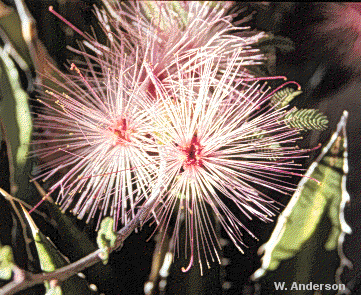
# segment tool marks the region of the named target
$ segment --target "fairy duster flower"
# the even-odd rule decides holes
[[[110,61],[102,57],[95,63],[84,53],[87,64],[82,68],[72,64],[73,75],[60,74],[60,79],[49,77],[55,86],[46,90],[38,99],[42,107],[37,111],[34,126],[45,133],[39,133],[34,143],[38,148],[35,153],[45,161],[39,168],[44,172],[39,177],[45,181],[61,170],[66,172],[51,186],[49,194],[58,189],[59,193],[57,200],[63,210],[70,208],[80,219],[87,215],[87,221],[91,220],[99,210],[100,212],[99,221],[102,216],[111,216],[125,224],[134,215],[136,202],[146,197],[157,169],[157,153],[152,136],[155,132],[148,113],[155,111],[149,103],[149,98],[138,81],[139,73],[124,57],[112,60],[113,67],[109,68]]]
[[[263,32],[250,31],[248,27],[236,26],[244,20],[235,24],[231,23],[235,14],[229,13],[232,8],[232,2],[172,1],[146,1],[114,2],[102,0],[110,14],[108,18],[98,10],[97,14],[104,28],[108,28],[108,31],[111,35],[111,28],[115,29],[114,39],[127,39],[134,47],[141,60],[146,60],[152,67],[153,74],[166,86],[170,79],[176,80],[179,66],[184,73],[191,72],[196,72],[202,65],[198,56],[219,56],[219,71],[222,72],[227,66],[230,59],[235,52],[239,52],[237,61],[243,68],[236,74],[240,77],[253,77],[251,73],[247,70],[246,66],[261,64],[265,58],[259,49],[253,47],[260,39],[266,36]],[[149,83],[148,89],[151,94],[156,95],[154,84]]]
[[[297,175],[298,166],[294,163],[294,159],[301,157],[304,152],[299,150],[295,145],[299,131],[289,128],[285,121],[286,108],[275,108],[268,104],[272,93],[265,90],[263,86],[256,82],[250,86],[236,90],[236,73],[240,67],[236,57],[219,80],[214,78],[218,73],[218,68],[213,59],[207,59],[200,73],[200,82],[182,80],[181,68],[178,72],[179,77],[169,85],[175,95],[169,95],[169,91],[153,77],[163,109],[163,116],[153,116],[155,126],[161,126],[163,131],[157,135],[157,139],[164,147],[165,174],[164,183],[165,191],[159,196],[154,208],[158,226],[163,231],[167,230],[172,215],[177,216],[173,236],[175,245],[179,245],[179,230],[184,216],[187,235],[187,243],[191,250],[189,266],[184,271],[190,268],[196,259],[201,264],[205,261],[218,259],[217,248],[219,247],[207,208],[211,208],[231,239],[241,251],[243,245],[242,234],[244,230],[253,235],[236,215],[241,213],[250,219],[254,216],[269,222],[278,209],[274,201],[255,187],[262,187],[286,194],[292,192],[295,188],[286,180],[293,175]],[[225,204],[223,197],[230,200],[240,209],[237,213],[231,211]],[[200,245],[205,249],[204,253],[199,251]]]

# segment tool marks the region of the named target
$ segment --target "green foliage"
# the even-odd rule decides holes
[[[286,123],[290,128],[294,128],[302,130],[323,130],[327,128],[328,122],[328,118],[316,109],[298,109],[295,107],[287,113],[284,118]],[[270,104],[277,109],[281,109],[288,106],[291,101],[296,97],[302,93],[302,91],[298,90],[288,87],[280,90],[273,94],[270,100]]]
[[[56,222],[58,234],[63,242],[67,245],[66,249],[61,250],[73,261],[76,261],[97,250],[97,246],[88,236],[86,232],[80,230],[74,222],[75,218],[66,215],[60,211],[56,204],[47,201],[47,207],[50,213],[51,218]],[[110,284],[109,280],[113,278],[111,266],[98,263],[88,269],[86,273],[88,280],[95,284],[101,289],[106,290]],[[99,274],[103,274],[100,278]]]
[[[309,168],[289,203],[280,216],[269,241],[260,248],[264,252],[261,268],[254,273],[252,279],[257,281],[261,279],[261,284],[268,279],[277,282],[283,282],[288,278],[290,282],[295,281],[301,283],[306,282],[332,283],[336,275],[336,283],[340,283],[341,268],[349,263],[342,253],[343,238],[346,233],[350,234],[351,230],[344,220],[344,206],[349,200],[349,196],[346,190],[346,177],[348,172],[346,127],[347,112],[344,112],[337,129],[330,141],[316,160]],[[326,270],[327,276],[322,272]],[[320,262],[315,260],[322,258]],[[309,261],[312,256],[313,261]],[[336,266],[335,261],[339,262]],[[300,292],[299,294],[307,294]]]
[[[276,49],[280,50],[281,53],[286,53],[294,50],[294,42],[290,39],[286,37],[280,36],[276,36],[272,33],[268,33],[267,36],[259,40],[258,44],[257,42],[257,47],[266,52],[272,49]]]
[[[266,59],[263,65],[249,66],[250,69],[259,76],[275,75],[276,71],[277,57],[277,52],[286,53],[294,50],[294,44],[292,40],[288,38],[280,36],[276,36],[271,33],[267,33],[267,35],[259,40],[253,47],[258,49],[265,55]]]
[[[0,279],[3,280],[8,280],[10,279],[12,275],[12,271],[14,264],[13,255],[11,247],[7,245],[3,247],[0,243]]]
[[[302,93],[302,91],[293,89],[294,88],[287,87],[285,88],[280,90],[273,94],[270,101],[271,105],[275,106],[277,110],[285,107],[289,105],[289,104],[294,98]]]
[[[61,295],[63,294],[60,286],[56,286],[52,288],[51,288],[47,291],[45,295]]]
[[[19,79],[19,74],[14,63],[4,49],[0,48],[0,95],[1,99],[0,104],[0,119],[2,132],[6,142],[9,159],[10,169],[11,194],[25,199],[25,191],[29,188],[28,177],[30,170],[30,164],[28,158],[29,145],[32,134],[32,123],[28,101],[28,96],[21,86]]]
[[[153,1],[142,1],[140,3],[142,7],[147,18],[157,25],[161,30],[172,29],[169,23],[165,22],[164,18],[162,14],[165,10],[162,10],[162,6],[160,4]],[[188,16],[187,16],[186,12],[178,1],[171,1],[167,3],[162,3],[170,9],[178,16],[173,19],[178,22],[179,27],[185,27],[187,24],[187,20]]]
[[[45,272],[51,272],[68,264],[69,264],[69,260],[65,256],[61,254],[52,242],[40,232],[39,228],[38,228],[28,212],[23,208],[24,215],[29,225],[36,247],[40,263],[41,269]],[[50,282],[45,282],[45,286],[48,294],[60,295],[87,294],[94,294],[90,290],[86,281],[77,276],[74,276],[61,283],[61,287],[57,286],[52,287]]]
[[[154,1],[141,1],[140,3],[145,14],[148,19],[153,21],[153,23],[157,25],[161,30],[170,29],[175,29],[169,26],[174,25],[165,22],[166,18],[164,18],[164,11],[170,11],[169,16],[172,13],[173,20],[177,22],[179,27],[183,29],[187,26],[189,22],[187,12],[182,6],[181,1],[172,1],[164,2],[161,4],[157,3]],[[207,4],[211,7],[216,9],[223,7],[216,1],[208,1]],[[164,9],[164,5],[166,5],[167,9]]]
[[[99,248],[104,250],[103,251],[103,255],[102,259],[104,264],[108,264],[109,254],[109,248],[115,247],[114,246],[117,238],[117,234],[114,230],[114,222],[113,218],[109,217],[106,217],[106,218],[102,220],[99,231],[97,237],[97,243]]]
[[[45,197],[46,203],[46,206],[49,211],[50,217],[54,222],[55,220],[57,232],[61,240],[66,247],[61,249],[63,254],[67,256],[72,261],[76,261],[97,250],[97,246],[89,237],[85,231],[81,231],[76,224],[74,216],[69,216],[60,211],[59,207],[48,197],[46,197],[46,193],[36,180],[34,183],[42,197]],[[106,290],[111,285],[110,280],[113,279],[113,274],[110,265],[105,265],[98,263],[86,270],[86,278],[102,290]],[[100,278],[99,274],[103,274]]]
[[[281,147],[280,144],[276,143],[270,144],[267,138],[266,136],[265,138],[266,132],[263,130],[259,130],[261,131],[256,132],[249,137],[250,144],[254,145],[254,149],[258,151],[263,153],[268,156],[267,160],[273,161],[277,160],[278,156],[274,154],[276,153],[275,152],[279,151]]]
[[[300,109],[294,108],[285,115],[285,121],[288,126],[292,128],[303,130],[322,130],[326,129],[328,124],[328,120],[326,116],[318,110],[314,109]]]
[[[3,39],[6,43],[11,44],[12,49],[10,52],[22,69],[25,69],[20,65],[24,65],[26,66],[34,64],[31,58],[30,51],[25,40],[24,40],[22,32],[22,26],[20,18],[16,10],[9,7],[0,2],[0,8],[1,12],[0,19],[1,39]],[[21,61],[18,61],[20,57]]]

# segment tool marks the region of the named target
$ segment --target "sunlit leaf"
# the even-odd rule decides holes
[[[60,295],[64,294],[62,292],[62,290],[60,286],[56,286],[56,287],[48,289],[48,290],[45,295]]]
[[[0,279],[3,280],[8,280],[10,279],[12,275],[12,271],[14,264],[13,255],[11,247],[7,245],[3,247],[0,243]]]
[[[108,263],[109,253],[109,248],[114,247],[117,237],[117,235],[114,230],[114,222],[113,218],[109,217],[106,217],[106,218],[102,220],[99,231],[98,230],[97,241],[98,247],[103,250],[103,263],[106,264]]]
[[[290,128],[294,128],[302,130],[324,130],[327,128],[328,122],[327,116],[320,112],[316,109],[300,109],[294,108],[285,115],[285,122]]]
[[[351,265],[341,251],[345,233],[350,234],[351,230],[344,220],[344,207],[349,200],[349,196],[346,190],[346,179],[348,171],[346,127],[347,112],[345,111],[338,125],[337,130],[331,138],[329,143],[324,147],[320,155],[310,167],[298,186],[297,190],[279,218],[275,228],[268,242],[259,249],[265,253],[262,259],[262,266],[253,274],[252,279],[260,282],[263,290],[267,280],[274,290],[273,282],[292,282],[307,283],[311,281],[321,283],[341,283],[340,275],[344,266]]]

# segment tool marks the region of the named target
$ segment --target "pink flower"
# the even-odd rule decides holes
[[[234,54],[238,52],[238,64],[243,68],[236,74],[240,77],[253,77],[245,66],[261,64],[265,58],[261,52],[251,46],[267,35],[262,32],[249,31],[247,27],[236,26],[231,23],[233,16],[229,11],[232,7],[232,2],[170,1],[131,1],[126,3],[103,0],[103,2],[110,12],[110,17],[106,17],[98,10],[98,16],[104,28],[108,28],[109,32],[111,27],[115,29],[114,40],[125,40],[134,46],[133,54],[139,56],[140,61],[144,60],[152,66],[152,70],[157,79],[167,87],[168,80],[178,80],[177,71],[179,67],[185,74],[197,72],[198,68],[202,66],[199,62],[199,56],[218,56],[220,72],[224,70]],[[153,84],[149,82],[148,91],[154,96],[156,92]]]
[[[134,215],[137,206],[150,197],[157,198],[151,211],[162,231],[167,230],[171,215],[177,215],[173,239],[179,245],[179,231],[184,214],[188,245],[191,249],[189,269],[197,258],[202,267],[202,260],[218,259],[218,243],[207,209],[212,209],[234,243],[242,252],[242,231],[254,236],[226,205],[223,198],[230,199],[249,220],[254,216],[269,222],[278,209],[274,200],[258,190],[259,186],[287,194],[295,189],[286,179],[297,174],[298,166],[293,161],[305,153],[294,145],[299,138],[297,130],[290,129],[284,120],[286,110],[268,105],[271,93],[257,82],[248,83],[256,79],[244,69],[246,65],[259,63],[264,57],[251,47],[263,34],[245,33],[230,23],[233,17],[227,17],[221,5],[197,2],[189,2],[172,9],[170,2],[147,2],[163,16],[150,20],[140,12],[144,2],[132,2],[121,7],[115,12],[111,10],[111,17],[97,9],[98,17],[109,37],[109,46],[104,46],[86,35],[86,46],[95,52],[96,56],[79,50],[87,62],[87,69],[81,70],[72,65],[78,74],[74,76],[62,76],[67,82],[61,85],[66,95],[50,89],[41,101],[47,108],[37,117],[36,126],[48,130],[51,139],[44,140],[56,145],[37,151],[44,159],[56,153],[57,157],[49,161],[42,167],[49,170],[42,175],[45,180],[62,168],[69,169],[51,188],[50,193],[60,187],[59,201],[63,209],[71,208],[81,218],[88,214],[88,221],[100,210],[102,215],[110,215],[124,224]],[[157,178],[163,181],[162,190],[154,187]],[[201,244],[205,252],[196,251]],[[163,175],[157,175],[161,166]],[[111,8],[110,2],[104,1]]]
[[[173,91],[173,95],[169,96],[169,90],[162,89],[162,85],[155,82],[163,110],[163,116],[153,116],[155,126],[162,126],[163,132],[157,134],[158,139],[164,146],[165,175],[164,184],[166,191],[158,197],[154,208],[158,226],[163,232],[167,229],[172,215],[176,215],[176,222],[173,234],[174,244],[179,245],[179,233],[182,216],[184,216],[187,235],[187,243],[191,249],[190,262],[187,271],[197,259],[202,267],[202,261],[218,259],[218,242],[206,208],[211,208],[231,239],[241,252],[243,247],[242,232],[247,231],[250,235],[254,236],[236,216],[242,213],[250,219],[254,216],[269,222],[277,210],[274,200],[254,187],[259,186],[286,194],[293,192],[295,187],[286,180],[292,175],[297,175],[298,168],[293,159],[300,158],[302,152],[294,144],[299,137],[297,131],[289,128],[283,120],[286,110],[268,106],[270,96],[257,82],[246,88],[235,91],[237,63],[231,64],[219,80],[214,80],[219,70],[212,59],[207,59],[204,66],[201,70],[199,83],[180,79],[171,82],[169,86]],[[223,198],[231,200],[240,210],[236,213],[231,211],[225,204]],[[201,246],[206,249],[204,253],[196,252]]]
[[[46,130],[33,142],[40,147],[35,153],[46,162],[39,168],[45,172],[39,176],[45,181],[61,170],[66,172],[51,185],[49,194],[59,189],[58,201],[64,211],[69,208],[81,219],[87,214],[87,223],[100,211],[99,222],[102,216],[113,216],[117,223],[119,219],[125,225],[135,212],[135,203],[147,197],[149,188],[157,171],[157,148],[152,137],[155,130],[148,114],[154,111],[151,102],[138,80],[139,74],[133,66],[128,66],[127,58],[112,59],[113,66],[109,68],[109,61],[104,58],[97,60],[99,64],[93,64],[84,52],[87,62],[86,69],[82,70],[72,64],[71,70],[75,71],[75,75],[61,75],[60,79],[51,78],[53,82],[58,84],[56,89],[49,88],[39,99],[43,107],[37,112],[34,127]],[[63,89],[63,93],[57,92],[59,88]]]

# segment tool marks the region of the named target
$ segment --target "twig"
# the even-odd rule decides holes
[[[13,267],[14,277],[13,281],[9,283],[0,289],[0,295],[10,295],[38,284],[41,284],[45,281],[53,281],[51,280],[63,281],[76,274],[84,269],[102,261],[103,252],[102,248],[75,262],[71,264],[49,273],[34,274],[24,270],[16,266]],[[142,223],[145,215],[147,215],[152,204],[149,204],[141,209],[137,214],[134,219],[118,232],[118,237],[114,247],[108,250],[111,252],[122,247],[124,241],[130,234],[137,227]]]
[[[35,285],[44,283],[44,281],[50,281],[55,280],[59,282],[64,281],[70,277],[95,264],[102,261],[102,258],[104,254],[103,249],[98,249],[98,250],[75,262],[52,272],[46,273],[34,274],[22,269],[15,265],[13,269],[14,276],[12,281],[0,289],[0,295],[11,295]],[[114,247],[108,249],[109,253],[113,252],[114,250],[122,248],[124,241],[138,226],[142,226],[147,217],[152,210],[155,202],[164,189],[163,182],[164,184],[164,171],[165,169],[164,152],[160,147],[160,156],[161,160],[157,182],[152,191],[151,197],[146,202],[133,219],[125,226],[117,232],[117,238]]]
[[[1,188],[0,189],[0,194],[2,194],[5,198],[5,199],[9,201],[13,209],[19,220],[22,230],[23,238],[24,238],[26,253],[27,251],[28,259],[31,261],[35,260],[34,259],[29,246],[32,241],[27,235],[26,229],[26,225],[19,211],[14,202],[14,200],[19,201],[13,197]]]

